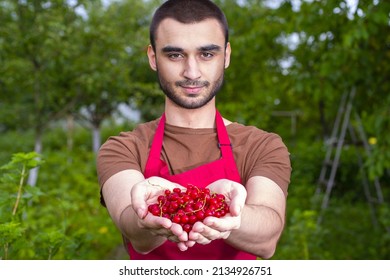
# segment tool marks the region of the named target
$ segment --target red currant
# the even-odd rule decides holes
[[[186,190],[184,191],[179,188],[175,188],[172,190],[164,190],[163,195],[158,195],[157,202],[148,206],[148,211],[153,215],[169,219],[173,222],[181,225],[184,231],[190,232],[192,228],[192,225],[198,221],[203,221],[207,216],[222,217],[229,213],[229,208],[224,195],[211,192],[208,188],[199,188],[193,185],[188,185]]]

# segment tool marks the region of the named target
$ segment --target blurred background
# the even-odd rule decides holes
[[[290,151],[293,170],[288,199],[287,224],[273,259],[390,259],[390,2],[386,0],[294,0],[290,1],[222,0],[217,2],[225,12],[229,22],[232,50],[232,62],[226,72],[224,87],[217,97],[218,108],[227,119],[281,134]],[[157,118],[162,113],[164,97],[147,62],[148,29],[153,10],[164,1],[148,0],[0,0],[0,259],[127,259],[120,234],[113,225],[105,208],[100,205],[95,163],[96,151],[108,137],[134,128],[137,123]]]

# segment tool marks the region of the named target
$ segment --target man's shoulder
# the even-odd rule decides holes
[[[121,132],[119,136],[122,137],[131,137],[129,136],[139,137],[151,135],[154,135],[156,129],[158,125],[159,119],[156,119],[154,120],[142,123],[137,124],[133,130],[125,131],[126,132]]]
[[[254,143],[259,144],[273,142],[273,141],[282,142],[281,138],[278,134],[261,129],[255,126],[249,125],[245,125],[238,123],[234,122],[227,126],[227,130],[232,142],[243,144]]]
[[[103,145],[103,147],[109,146],[112,147],[112,145],[119,146],[140,145],[141,144],[149,145],[149,143],[153,137],[159,121],[158,119],[147,122],[141,123],[136,125],[134,129],[126,131],[122,131],[117,135],[110,136],[107,140]]]
[[[156,129],[158,125],[160,118],[158,118],[150,121],[138,124],[133,131],[146,131],[150,132],[150,131],[154,132]]]
[[[227,126],[227,130],[229,134],[250,134],[263,135],[272,134],[255,126],[250,125],[246,125],[235,122],[233,122]]]

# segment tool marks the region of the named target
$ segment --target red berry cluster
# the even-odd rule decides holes
[[[148,206],[149,212],[156,216],[167,218],[173,222],[181,225],[185,232],[191,231],[193,224],[198,221],[203,221],[207,216],[221,217],[225,216],[229,211],[229,207],[225,200],[225,195],[211,192],[208,188],[201,189],[192,185],[188,185],[186,191],[183,191],[179,188],[175,188],[171,191],[169,190],[165,190],[163,195],[158,196],[157,202]]]

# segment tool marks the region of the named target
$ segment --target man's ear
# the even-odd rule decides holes
[[[225,69],[229,67],[230,63],[231,50],[231,46],[229,42],[226,44],[225,55]]]
[[[152,70],[156,71],[157,70],[156,55],[154,51],[152,46],[150,45],[149,45],[147,50],[147,54],[149,62],[149,64]]]

